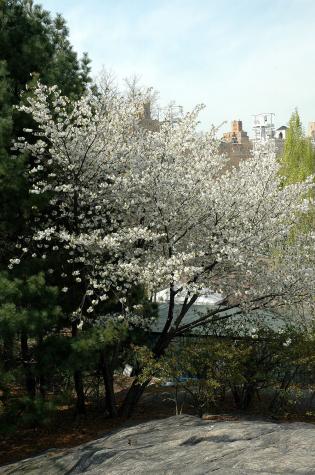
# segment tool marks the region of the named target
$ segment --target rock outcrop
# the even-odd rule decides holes
[[[56,475],[73,474],[104,474],[108,475],[135,474],[178,474],[201,475],[214,473],[217,475],[288,474],[315,475],[315,425],[303,423],[275,423],[250,420],[222,421],[202,420],[192,416],[183,415],[145,423],[130,427],[126,427],[92,442],[71,449],[59,450],[50,450],[39,456],[0,468],[0,474]]]

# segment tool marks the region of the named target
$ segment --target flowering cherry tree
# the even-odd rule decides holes
[[[54,87],[49,88],[39,84],[32,97],[28,99],[28,105],[20,108],[21,111],[31,114],[36,124],[36,132],[31,129],[24,130],[30,140],[21,137],[16,149],[29,152],[37,159],[28,172],[32,183],[31,193],[39,195],[44,194],[49,197],[49,209],[43,212],[35,207],[33,232],[28,240],[28,246],[17,245],[22,249],[22,253],[31,252],[33,256],[45,259],[50,255],[64,255],[62,278],[69,280],[80,289],[82,295],[78,306],[73,313],[73,319],[82,319],[92,313],[96,305],[107,298],[109,289],[119,289],[120,278],[128,288],[126,276],[121,274],[117,265],[120,249],[124,246],[124,253],[137,239],[152,239],[154,235],[140,226],[127,229],[126,225],[121,222],[125,205],[120,199],[118,178],[125,172],[130,153],[137,153],[143,140],[144,131],[137,126],[142,103],[137,97],[126,98],[105,89],[102,96],[95,97],[88,95],[73,105]],[[19,258],[11,259],[11,266],[19,262]],[[70,289],[64,285],[61,290],[66,293]]]
[[[141,107],[147,99],[145,94],[126,96],[106,90],[98,97],[86,96],[71,107],[67,98],[61,96],[56,88],[48,88],[39,84],[23,111],[32,115],[37,127],[35,132],[29,129],[16,145],[17,150],[30,151],[37,161],[29,172],[33,179],[32,193],[49,193],[51,209],[44,215],[39,215],[28,245],[22,252],[31,252],[44,258],[49,254],[67,252],[67,270],[70,264],[74,285],[78,282],[82,295],[72,317],[78,321],[89,319],[100,321],[96,306],[114,290],[121,302],[122,312],[116,316],[140,324],[146,319],[139,308],[128,308],[125,304],[130,287],[139,283],[144,286],[149,297],[159,290],[169,288],[168,313],[163,330],[154,348],[154,354],[158,359],[174,337],[208,322],[223,318],[230,309],[243,314],[259,308],[276,308],[300,302],[312,302],[314,291],[314,233],[306,231],[297,235],[294,231],[301,217],[313,204],[310,198],[311,180],[283,187],[279,175],[279,165],[273,151],[265,148],[236,168],[226,171],[226,161],[219,153],[214,128],[207,133],[197,132],[199,106],[176,122],[167,113],[158,130],[147,130],[140,126]],[[187,323],[183,318],[205,289],[222,295],[221,301],[207,313]],[[145,385],[136,380],[127,397],[125,408],[126,413],[140,396]],[[180,311],[175,312],[176,297],[180,294],[182,298]],[[12,260],[12,265],[19,260],[19,256]]]

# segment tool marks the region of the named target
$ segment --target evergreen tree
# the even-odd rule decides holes
[[[41,380],[40,387],[43,388],[43,378],[38,372],[40,368],[39,362],[34,355],[57,331],[56,321],[51,319],[51,305],[62,304],[56,284],[60,284],[57,278],[53,280],[47,271],[45,278],[43,272],[48,270],[50,264],[40,263],[35,259],[29,259],[17,270],[12,270],[7,274],[7,267],[20,235],[27,235],[30,220],[34,212],[33,207],[46,208],[46,196],[38,200],[29,194],[30,185],[27,172],[34,159],[30,154],[14,155],[11,146],[23,133],[23,129],[33,127],[33,122],[24,114],[17,111],[15,107],[25,101],[32,92],[32,85],[40,78],[43,83],[49,85],[56,85],[72,100],[80,98],[86,91],[90,82],[90,60],[85,53],[80,60],[70,44],[68,30],[62,16],[58,15],[54,18],[39,5],[30,0],[0,0],[0,203],[0,292],[1,296],[0,309],[0,357],[3,363],[0,367],[0,383],[9,379],[15,387],[20,387],[21,377],[25,380],[26,395],[34,397],[36,392],[34,382],[37,377]],[[54,298],[46,299],[49,289],[53,289]],[[69,326],[69,321],[63,317],[61,326]],[[37,290],[31,299],[30,287]],[[28,364],[30,360],[35,361],[33,365]],[[58,348],[57,339],[53,340]]]
[[[28,192],[29,187],[26,177],[27,166],[30,159],[26,157],[12,158],[11,145],[23,132],[23,128],[30,126],[29,119],[14,110],[14,106],[19,104],[21,100],[21,93],[32,85],[32,75],[40,77],[42,82],[49,85],[56,85],[71,98],[76,99],[82,95],[91,81],[89,75],[90,70],[88,57],[85,53],[80,61],[70,45],[68,37],[69,33],[63,18],[59,15],[54,18],[31,0],[0,0],[0,183],[0,198],[2,205],[0,212],[0,265],[5,268],[18,236],[24,232],[33,202],[30,198]]]
[[[44,397],[49,375],[38,357],[45,340],[54,330],[58,323],[61,316],[61,309],[57,303],[58,291],[57,287],[48,286],[43,272],[24,278],[13,278],[3,271],[0,275],[0,345],[2,356],[0,367],[0,389],[2,393],[0,400],[0,413],[6,420],[9,416],[11,424],[16,418],[16,411],[29,417],[36,404],[36,399]],[[15,389],[20,388],[18,392],[14,397],[14,391],[10,391],[10,384]]]
[[[287,135],[285,140],[284,151],[283,155],[281,159],[282,167],[281,172],[284,178],[285,184],[289,184],[303,181],[307,177],[315,172],[315,152],[309,139],[305,137],[302,125],[298,111],[296,109],[292,114],[289,123],[289,127],[287,131]]]
[[[30,74],[35,73],[39,74],[42,82],[50,85],[57,84],[64,94],[76,98],[80,97],[84,92],[90,80],[89,74],[90,70],[88,57],[85,53],[82,59],[78,59],[77,55],[73,50],[68,37],[69,31],[62,16],[58,15],[54,18],[45,10],[31,0],[0,0],[0,19],[1,23],[0,32],[1,59],[6,61],[8,70],[13,81],[12,85],[15,103],[19,101],[20,94],[25,88],[30,79]]]

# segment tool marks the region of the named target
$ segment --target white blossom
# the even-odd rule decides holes
[[[184,295],[183,311],[178,319],[173,312],[166,331],[179,332],[188,328],[183,321],[187,305],[194,302],[205,288],[224,295],[224,302],[214,309],[208,319],[232,308],[247,312],[259,308],[276,308],[300,302],[314,303],[314,233],[305,231],[298,234],[294,232],[302,217],[313,205],[309,192],[314,186],[312,181],[282,187],[276,155],[272,149],[261,149],[251,159],[241,162],[238,168],[226,169],[226,160],[219,153],[214,128],[205,134],[197,131],[199,106],[176,122],[166,118],[157,131],[145,130],[138,119],[147,95],[140,94],[132,98],[110,91],[96,98],[88,94],[73,105],[57,89],[38,84],[34,93],[20,109],[31,115],[39,130],[30,141],[21,137],[15,147],[21,152],[29,151],[37,160],[34,173],[29,172],[33,184],[32,193],[50,193],[53,212],[35,222],[32,244],[36,249],[46,244],[48,256],[51,250],[66,253],[65,263],[75,269],[80,264],[80,271],[70,271],[86,284],[82,292],[87,295],[97,294],[96,299],[104,300],[113,288],[122,305],[131,287],[142,284],[150,296],[162,288],[169,288],[170,302],[178,290]],[[127,320],[141,324],[143,317],[131,309]],[[92,313],[94,308],[90,305],[85,312]],[[203,321],[197,319],[196,326]]]
[[[287,338],[283,344],[284,347],[288,347],[291,343],[292,342],[291,338]]]
[[[16,258],[13,258],[9,261],[12,269],[13,264],[14,265],[18,265],[20,263],[20,259]]]

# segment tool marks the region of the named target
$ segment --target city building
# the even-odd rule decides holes
[[[282,126],[275,130],[274,119],[275,113],[267,112],[269,113],[262,113],[254,115],[254,120],[253,131],[254,135],[253,142],[253,149],[255,150],[259,149],[262,145],[267,144],[272,144],[276,153],[278,156],[282,154],[284,146],[284,142],[288,128],[286,126]]]
[[[247,132],[243,130],[242,121],[238,120],[234,120],[231,124],[231,131],[224,133],[220,143],[220,152],[229,158],[229,162],[228,166],[238,166],[241,160],[247,159],[251,157],[252,151],[252,143],[249,138]]]
[[[276,139],[279,139],[284,140],[286,137],[287,132],[288,128],[287,126],[282,126],[275,130],[275,134],[274,135]]]
[[[154,109],[152,112],[152,105],[149,101],[143,104],[143,108],[140,114],[140,123],[142,127],[151,131],[159,131],[160,127],[163,122],[170,122],[174,123],[178,122],[182,119],[183,115],[183,108],[175,104],[171,104],[167,107],[163,108],[158,107],[154,107]]]
[[[147,102],[143,104],[143,110],[140,115],[140,124],[141,124],[143,128],[153,131],[159,131],[160,127],[160,123],[158,119],[152,118],[151,109],[151,102]]]
[[[315,141],[315,122],[311,122],[309,123],[308,132],[308,136],[312,138],[311,139]]]
[[[254,145],[263,143],[269,141],[274,138],[275,133],[274,118],[275,113],[262,113],[254,115],[254,120],[253,131],[254,135],[253,142],[254,140]]]
[[[231,124],[231,131],[223,134],[223,141],[227,143],[240,144],[248,145],[249,141],[248,133],[244,131],[242,125],[242,121],[238,120],[234,120]]]

